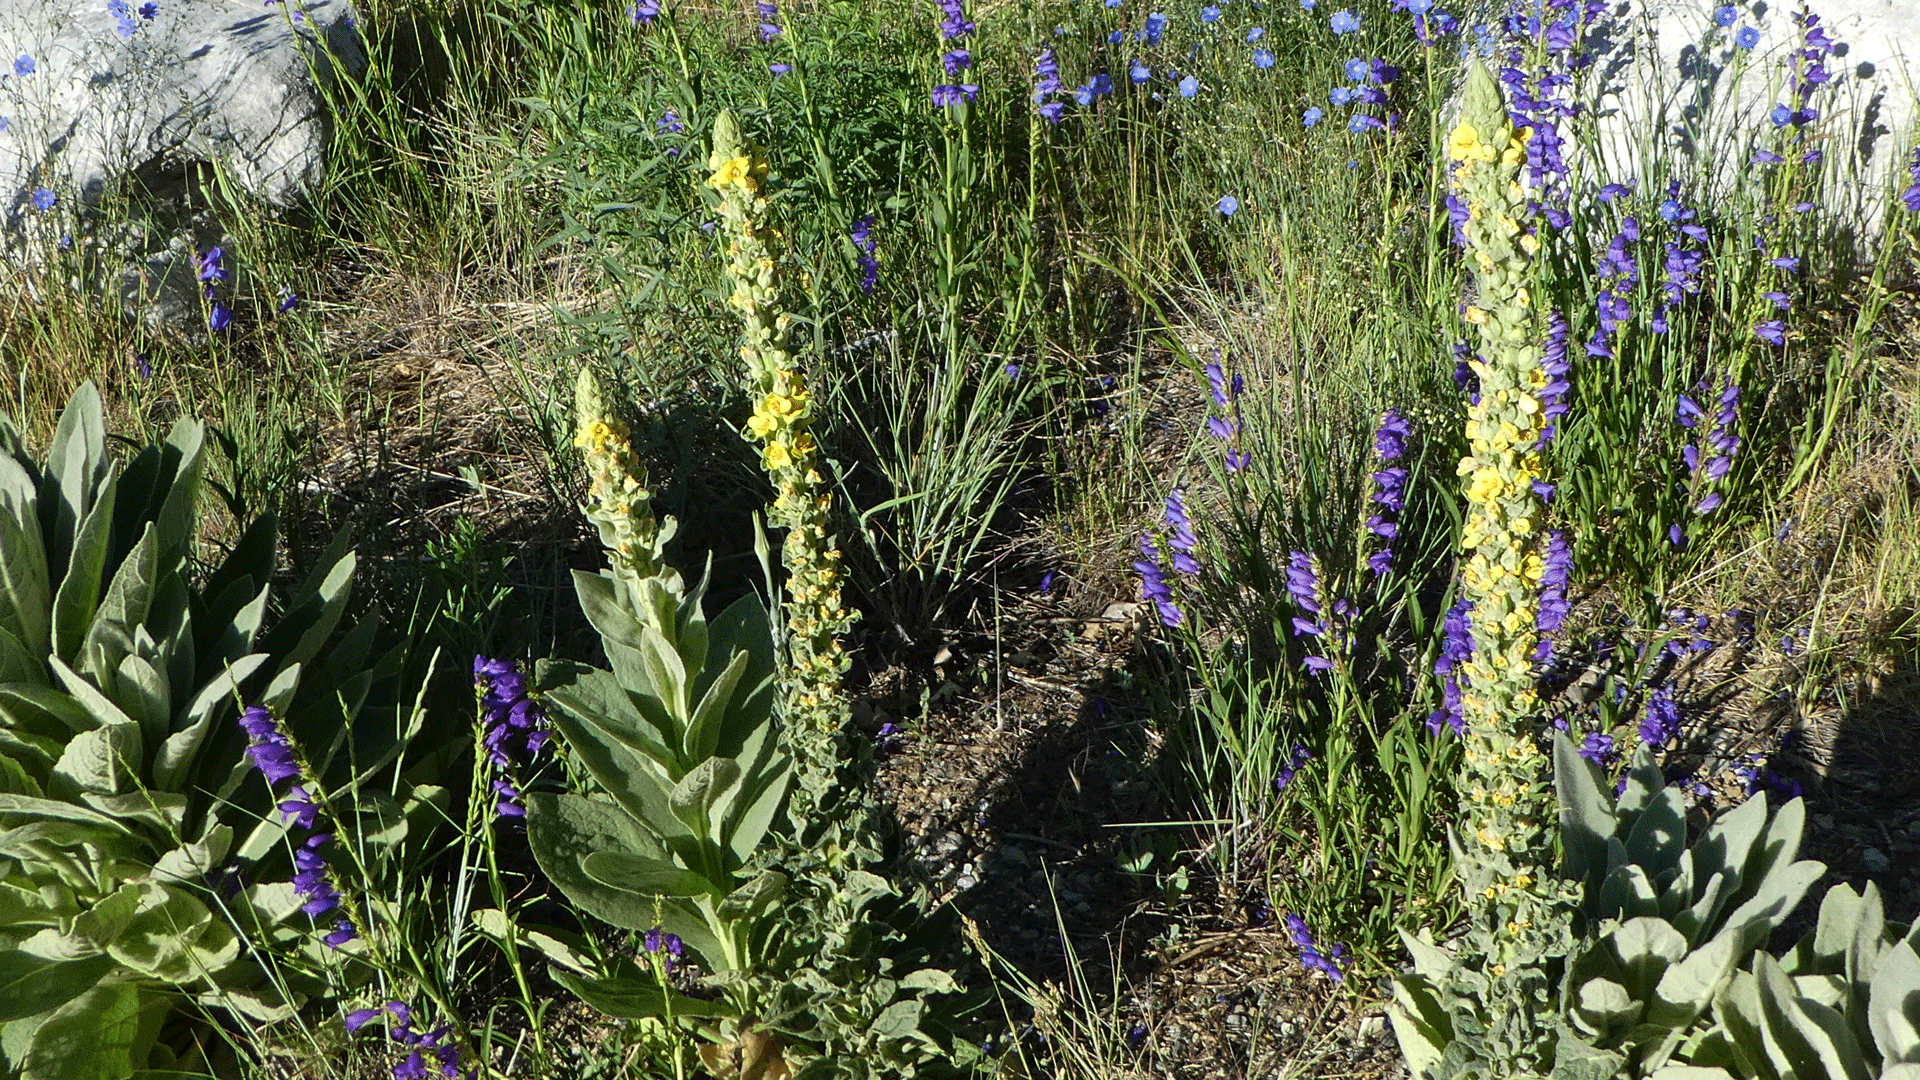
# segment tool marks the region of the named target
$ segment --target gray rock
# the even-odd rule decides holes
[[[1875,847],[1866,847],[1861,854],[1861,860],[1863,867],[1867,872],[1876,874],[1888,872],[1891,868],[1891,863],[1888,857]]]
[[[207,211],[206,188],[219,182],[275,208],[293,207],[311,194],[324,178],[331,125],[321,87],[338,76],[357,78],[367,67],[348,0],[156,0],[152,19],[138,14],[145,0],[127,0],[123,17],[108,9],[109,0],[4,0],[0,10],[0,117],[0,251],[15,267],[59,267],[38,280],[112,291],[153,322],[175,321],[201,311],[192,255],[221,241]],[[50,209],[35,204],[43,189],[54,197]]]
[[[1715,201],[1737,185],[1757,184],[1765,175],[1754,156],[1779,129],[1768,118],[1776,106],[1790,102],[1786,64],[1802,45],[1802,29],[1793,21],[1798,4],[1778,0],[1617,0],[1593,27],[1589,38],[1595,61],[1578,74],[1572,98],[1597,124],[1597,147],[1575,167],[1589,189],[1573,193],[1577,203],[1589,200],[1600,183],[1638,181],[1641,192],[1650,192],[1660,169],[1689,184],[1699,202]],[[1897,180],[1903,188],[1916,111],[1913,87],[1920,86],[1920,5],[1908,0],[1811,0],[1820,28],[1836,47],[1824,66],[1832,80],[1817,90],[1811,103],[1822,115],[1805,126],[1805,148],[1819,147],[1820,200],[1833,219],[1862,239],[1878,234],[1888,209],[1888,186]],[[1736,12],[1732,26],[1718,27],[1713,14],[1725,5]],[[1743,29],[1758,37],[1749,50],[1735,43]],[[1468,7],[1482,9],[1477,22],[1494,6],[1477,0]],[[1562,125],[1562,138],[1571,138],[1573,130]]]

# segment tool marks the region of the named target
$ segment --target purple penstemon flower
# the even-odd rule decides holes
[[[1457,668],[1474,654],[1470,601],[1462,599],[1449,609],[1444,619],[1441,649],[1434,663],[1434,673],[1442,679],[1443,704],[1429,715],[1427,725],[1431,733],[1438,734],[1443,723],[1453,729],[1456,734],[1464,733],[1461,675]]]
[[[1570,390],[1569,374],[1571,369],[1567,354],[1569,326],[1564,316],[1556,309],[1549,314],[1547,335],[1544,342],[1541,369],[1549,381],[1535,393],[1541,405],[1543,425],[1539,438],[1539,445],[1544,447],[1556,437],[1558,420],[1571,409],[1566,397]]]
[[[1379,467],[1371,476],[1374,486],[1371,502],[1380,508],[1365,521],[1367,531],[1385,542],[1367,558],[1367,566],[1376,575],[1383,575],[1391,569],[1394,541],[1399,535],[1399,515],[1405,507],[1405,486],[1409,471],[1404,467],[1393,464],[1405,455],[1412,428],[1397,409],[1387,409],[1374,436],[1374,457]]]
[[[1557,529],[1548,531],[1541,553],[1542,564],[1536,613],[1536,627],[1540,636],[1533,658],[1536,663],[1544,662],[1550,657],[1553,643],[1551,636],[1559,631],[1571,609],[1567,594],[1572,564],[1572,550],[1565,532]]]
[[[239,723],[251,740],[246,752],[255,767],[271,787],[301,776],[303,771],[295,758],[292,742],[281,730],[276,720],[268,710],[260,706],[251,706],[243,710]]]
[[[854,221],[850,229],[850,237],[856,248],[857,267],[861,274],[860,288],[863,294],[871,295],[876,287],[879,273],[879,265],[875,254],[877,242],[872,235],[873,215],[868,215]]]
[[[513,781],[513,770],[535,759],[550,737],[545,714],[532,697],[525,672],[511,661],[476,655],[473,664],[473,677],[483,728],[481,743],[489,764],[498,773],[491,785],[496,797],[495,811],[501,816],[524,817],[521,791]]]
[[[1294,636],[1319,639],[1318,650],[1338,656],[1345,653],[1345,620],[1351,617],[1353,607],[1344,600],[1330,600],[1326,592],[1317,556],[1297,550],[1290,553],[1287,575],[1287,590],[1296,608],[1313,618],[1294,616],[1291,621]],[[1303,662],[1309,671],[1320,674],[1332,671],[1336,665],[1331,657],[1315,652],[1304,657]]]
[[[1304,745],[1295,744],[1287,760],[1280,765],[1275,780],[1275,793],[1284,792],[1297,774],[1313,756]]]
[[[1682,449],[1682,459],[1689,473],[1689,495],[1694,501],[1695,515],[1706,515],[1723,504],[1723,495],[1717,488],[1730,471],[1741,442],[1738,432],[1740,387],[1728,379],[1714,402],[1714,411],[1710,414],[1693,398],[1685,394],[1678,395],[1675,418],[1680,426],[1696,431],[1699,437],[1698,442],[1689,442]]]
[[[1175,600],[1172,585],[1160,565],[1158,548],[1150,534],[1143,534],[1140,539],[1139,549],[1143,557],[1134,561],[1132,565],[1141,578],[1140,594],[1143,600],[1152,601],[1163,626],[1170,628],[1178,627],[1185,622],[1185,616]]]
[[[1296,914],[1289,914],[1285,920],[1289,936],[1299,950],[1302,964],[1309,970],[1318,972],[1336,983],[1344,981],[1344,966],[1347,958],[1343,944],[1334,944],[1331,949],[1323,950],[1315,941],[1305,920]]]
[[[1681,711],[1669,688],[1662,687],[1655,690],[1646,702],[1638,731],[1643,744],[1655,747],[1665,747],[1678,738],[1682,719]]]
[[[1602,768],[1610,767],[1615,756],[1615,739],[1610,735],[1591,731],[1585,737],[1577,752],[1582,758]]]
[[[1176,572],[1189,575],[1198,575],[1202,568],[1195,555],[1198,548],[1198,541],[1185,505],[1184,492],[1176,487],[1166,498],[1164,520],[1171,533],[1168,545],[1173,552],[1172,564]]]

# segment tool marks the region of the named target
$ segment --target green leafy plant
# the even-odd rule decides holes
[[[32,459],[9,420],[0,422],[0,665],[0,986],[0,1041],[9,1068],[22,1077],[128,1076],[138,1069],[204,1061],[207,1053],[175,1013],[222,1009],[256,1022],[285,1018],[317,983],[296,987],[243,952],[240,939],[312,938],[287,924],[301,902],[287,883],[222,890],[215,882],[224,864],[267,857],[286,833],[263,789],[248,785],[242,733],[228,720],[237,701],[251,697],[271,704],[311,750],[315,774],[345,795],[399,755],[408,733],[351,723],[401,663],[399,649],[374,657],[377,624],[369,616],[336,638],[348,600],[355,559],[338,542],[268,628],[270,585],[275,566],[275,522],[269,515],[252,523],[215,568],[196,574],[205,429],[189,419],[123,464],[110,456],[100,395],[86,383],[69,400],[44,463]]]
[[[1858,895],[1842,884],[1827,893],[1817,930],[1780,961],[1763,951],[1769,936],[1795,910],[1825,866],[1797,857],[1806,810],[1798,798],[1770,813],[1763,798],[1751,799],[1720,815],[1688,845],[1681,789],[1664,784],[1651,750],[1642,747],[1616,800],[1605,797],[1604,776],[1561,734],[1554,740],[1564,879],[1579,889],[1579,944],[1557,989],[1554,1077],[1752,1078],[1897,1076],[1896,1067],[1920,1059],[1920,963],[1909,934],[1887,924],[1875,889]],[[1479,1034],[1460,1027],[1440,995],[1453,956],[1424,935],[1405,935],[1415,970],[1397,982],[1390,1016],[1415,1075],[1446,1075],[1450,1046]]]
[[[1736,972],[1713,998],[1713,1027],[1694,1035],[1678,1056],[1689,1062],[1653,1074],[1661,1080],[1778,1080],[1789,1077],[1811,1080],[1915,1080],[1920,1077],[1920,924],[1908,929],[1887,921],[1877,888],[1870,882],[1859,895],[1843,883],[1830,889],[1823,901],[1816,929],[1780,960],[1757,952],[1747,970]]]

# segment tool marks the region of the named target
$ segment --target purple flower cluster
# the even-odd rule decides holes
[[[1244,390],[1244,380],[1237,372],[1229,378],[1216,355],[1216,360],[1204,366],[1213,405],[1220,411],[1209,416],[1207,427],[1213,437],[1229,445],[1225,458],[1226,469],[1232,474],[1243,470],[1250,459],[1248,454],[1235,445],[1242,430],[1238,415],[1237,399]]]
[[[1906,209],[1912,212],[1920,213],[1920,148],[1915,149],[1912,162],[1909,166],[1909,177],[1911,184],[1902,194],[1900,198]]]
[[[873,216],[867,215],[855,221],[850,228],[850,236],[857,250],[857,261],[861,276],[860,288],[864,294],[871,295],[877,283],[879,266],[875,252],[878,244],[872,235]]]
[[[1737,433],[1740,389],[1737,384],[1728,379],[1719,395],[1715,411],[1709,416],[1693,398],[1683,394],[1678,397],[1676,420],[1682,426],[1697,432],[1700,441],[1687,443],[1681,455],[1690,473],[1690,490],[1696,515],[1706,515],[1721,506],[1724,498],[1714,487],[1727,476],[1742,441]]]
[[[485,727],[482,742],[488,761],[499,774],[491,783],[497,797],[496,811],[500,816],[522,817],[525,813],[521,793],[512,781],[512,769],[521,761],[535,758],[550,736],[543,711],[530,697],[526,675],[515,662],[476,655],[473,664],[473,678]]]
[[[1399,515],[1404,510],[1407,468],[1393,464],[1405,455],[1411,427],[1396,409],[1387,409],[1374,436],[1374,457],[1382,467],[1373,473],[1371,478],[1376,488],[1370,500],[1381,508],[1370,515],[1365,524],[1367,530],[1384,541],[1380,549],[1369,556],[1366,564],[1375,575],[1383,575],[1391,569],[1393,552],[1392,545],[1399,533]]]
[[[1791,107],[1786,104],[1777,105],[1770,118],[1776,128],[1792,125],[1798,130],[1818,120],[1821,113],[1809,103],[1817,90],[1831,81],[1832,75],[1825,66],[1826,59],[1835,53],[1836,45],[1820,25],[1820,17],[1810,12],[1803,3],[1800,10],[1793,14],[1793,20],[1802,31],[1802,47],[1792,52],[1783,61],[1790,74],[1790,91]]]
[[[271,789],[288,780],[303,778],[304,772],[293,743],[268,709],[258,705],[245,708],[237,722],[249,739],[246,754]],[[315,833],[294,849],[295,871],[292,882],[297,894],[306,899],[301,910],[316,920],[341,906],[341,895],[327,874],[327,864],[319,849],[333,838],[331,833]],[[293,784],[277,807],[286,822],[309,831],[317,826],[320,807],[304,782]],[[322,940],[330,948],[334,949],[359,936],[349,920],[339,918]]]
[[[1587,356],[1613,358],[1612,344],[1619,328],[1631,318],[1632,308],[1629,298],[1636,292],[1640,282],[1638,262],[1628,247],[1641,239],[1641,229],[1638,219],[1630,215],[1623,218],[1619,229],[1599,258],[1595,277],[1598,290],[1595,303],[1597,326],[1586,347]],[[1627,185],[1611,184],[1601,188],[1599,196],[1602,202],[1611,202],[1631,192]]]
[[[971,66],[972,59],[970,49],[957,43],[972,35],[977,29],[976,24],[965,17],[964,0],[938,0],[943,17],[940,27],[942,41],[951,47],[942,56],[942,63],[948,78],[956,81],[934,86],[931,96],[935,107],[944,107],[974,100],[981,88],[976,84],[958,82],[961,73]]]
[[[1605,0],[1542,0],[1538,3],[1514,4],[1505,20],[1504,62],[1498,74],[1508,94],[1509,112],[1514,125],[1532,130],[1526,145],[1526,171],[1533,197],[1528,209],[1556,229],[1565,229],[1572,219],[1567,212],[1569,168],[1564,155],[1566,141],[1560,126],[1577,116],[1572,72],[1591,60],[1580,50],[1585,34],[1606,10]]]
[[[1669,183],[1668,196],[1659,206],[1659,215],[1676,233],[1676,239],[1664,243],[1663,269],[1667,278],[1661,287],[1663,302],[1653,315],[1650,328],[1654,333],[1665,333],[1668,328],[1667,310],[1682,303],[1686,297],[1700,292],[1706,261],[1704,246],[1708,239],[1707,229],[1696,221],[1696,212],[1682,202],[1680,181],[1674,180]]]
[[[1457,735],[1465,732],[1459,666],[1472,656],[1475,650],[1472,631],[1470,600],[1462,599],[1449,610],[1444,618],[1442,645],[1433,670],[1442,680],[1443,700],[1441,706],[1429,715],[1427,725],[1430,732],[1437,735],[1443,723],[1452,728]]]
[[[1112,94],[1114,89],[1111,76],[1105,72],[1094,76],[1086,83],[1076,88],[1072,92],[1076,103],[1083,107],[1089,106],[1100,97]]]
[[[778,23],[779,10],[776,3],[771,0],[756,0],[756,9],[760,20],[758,31],[762,42],[769,42],[784,32],[782,27]]]
[[[677,964],[681,962],[684,954],[684,946],[680,937],[656,927],[646,931],[643,940],[643,948],[648,954],[660,956],[666,972],[671,973]]]
[[[1154,603],[1162,625],[1169,628],[1178,627],[1184,623],[1185,617],[1174,598],[1173,588],[1159,562],[1159,551],[1151,534],[1143,533],[1138,546],[1142,557],[1131,564],[1141,578],[1141,598]]]
[[[653,19],[659,15],[661,8],[660,0],[633,0],[628,9],[628,13],[631,23],[638,26],[650,25]]]
[[[1750,796],[1764,790],[1786,799],[1804,797],[1805,787],[1799,780],[1783,775],[1771,767],[1769,754],[1753,753],[1747,756],[1744,763],[1734,768],[1734,775],[1741,781],[1745,793]],[[1790,731],[1782,740],[1779,753],[1790,752],[1796,734]]]
[[[1330,950],[1323,951],[1316,943],[1305,920],[1297,914],[1289,914],[1284,921],[1290,938],[1300,951],[1302,965],[1310,970],[1318,971],[1337,983],[1344,981],[1343,967],[1346,957],[1344,946],[1336,943]]]
[[[217,245],[196,256],[197,280],[204,284],[204,297],[210,303],[209,328],[215,331],[224,330],[231,324],[232,310],[217,298],[215,283],[229,280],[230,274],[224,265],[224,254],[222,248]]]
[[[1696,614],[1683,608],[1667,612],[1667,620],[1660,628],[1673,634],[1664,647],[1665,653],[1676,658],[1709,651],[1713,646],[1712,640],[1704,636],[1711,626],[1712,620],[1705,614]]]
[[[1645,704],[1638,731],[1643,744],[1655,747],[1665,747],[1679,737],[1681,722],[1681,711],[1669,688],[1663,686],[1654,690]]]
[[[1338,655],[1345,653],[1346,625],[1356,611],[1346,599],[1329,600],[1322,577],[1318,557],[1296,550],[1291,552],[1287,574],[1287,588],[1294,605],[1311,618],[1294,616],[1291,621],[1294,636],[1320,638],[1322,651]],[[1312,654],[1304,657],[1304,665],[1312,672],[1322,673],[1334,670],[1334,661],[1323,655]]]
[[[1586,760],[1603,768],[1610,768],[1616,756],[1615,740],[1611,735],[1594,732],[1589,732],[1578,749],[1579,755]]]
[[[409,1050],[409,1056],[390,1070],[394,1080],[423,1080],[435,1076],[448,1080],[456,1080],[463,1075],[459,1069],[461,1054],[459,1047],[447,1039],[451,1029],[447,1024],[424,1033],[414,1032],[411,1028],[412,1010],[402,1001],[389,1001],[385,1006],[352,1011],[344,1018],[348,1033],[355,1033],[383,1014],[393,1016],[399,1022],[390,1030],[390,1038]],[[463,1076],[476,1078],[480,1069],[472,1065]],[[427,1059],[428,1055],[433,1058],[431,1072]]]
[[[1295,744],[1285,762],[1280,766],[1275,781],[1275,792],[1282,792],[1288,787],[1298,771],[1303,768],[1314,757],[1303,744]]]
[[[1335,106],[1352,106],[1355,110],[1349,121],[1349,130],[1357,134],[1372,130],[1390,130],[1398,126],[1398,113],[1389,113],[1383,118],[1361,110],[1368,107],[1383,106],[1389,101],[1387,87],[1401,76],[1400,70],[1381,59],[1356,57],[1346,60],[1342,72],[1353,85],[1336,86],[1329,94],[1329,102]]]
[[[116,30],[122,38],[131,38],[138,28],[138,24],[135,20],[133,11],[129,6],[127,0],[108,0],[106,7],[109,14],[116,18]],[[138,14],[141,18],[151,21],[157,14],[157,3],[149,2],[142,5],[138,10]]]
[[[1565,531],[1556,529],[1547,532],[1541,554],[1542,567],[1535,625],[1541,636],[1534,655],[1535,662],[1544,662],[1551,654],[1552,644],[1551,635],[1559,631],[1571,609],[1566,595],[1572,564],[1572,550]]]
[[[1172,535],[1167,544],[1173,550],[1172,565],[1176,572],[1189,575],[1198,575],[1202,567],[1195,557],[1198,544],[1184,501],[1184,491],[1175,487],[1166,498],[1164,520]]]
[[[1051,124],[1057,124],[1063,118],[1066,106],[1065,101],[1047,100],[1061,93],[1063,86],[1058,73],[1058,62],[1051,48],[1042,51],[1035,59],[1035,84],[1032,99],[1036,106],[1036,112]]]

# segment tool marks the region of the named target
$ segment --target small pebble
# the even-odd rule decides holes
[[[1887,856],[1876,848],[1868,847],[1861,853],[1861,862],[1868,873],[1887,873],[1891,868],[1891,863]]]
[[[955,889],[961,891],[965,891],[974,887],[977,883],[976,878],[970,874],[963,873],[954,880],[953,884]]]

